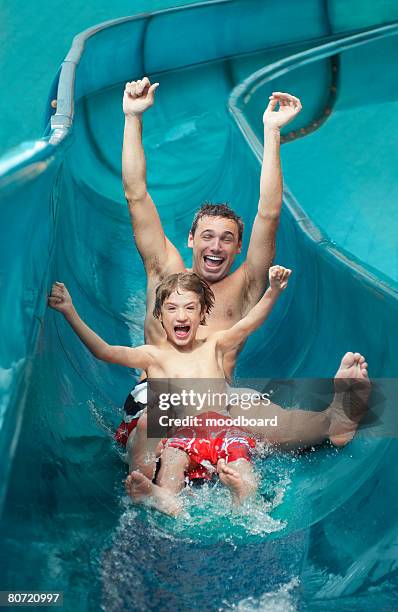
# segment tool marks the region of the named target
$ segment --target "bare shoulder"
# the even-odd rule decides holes
[[[140,347],[148,356],[154,360],[162,353],[161,347],[153,344],[145,344]]]
[[[233,272],[224,278],[220,281],[211,285],[212,290],[216,294],[223,294],[239,298],[239,295],[244,293],[246,282],[246,277],[244,268],[243,264]]]
[[[217,332],[213,332],[202,338],[196,338],[193,353],[191,354],[196,355],[201,362],[206,362],[207,358],[214,354],[216,346],[217,340],[216,336]]]
[[[200,339],[196,339],[197,345],[197,349],[206,348],[211,346],[216,342],[217,334],[220,332],[214,331],[209,334],[204,338]]]
[[[217,291],[215,291],[215,285],[211,286],[216,295],[216,300],[219,295],[225,300],[226,299],[234,302],[236,308],[242,313],[248,299],[249,291],[251,287],[250,279],[247,273],[247,267],[244,261],[234,272],[221,281],[220,286],[217,282]]]
[[[210,333],[207,337],[202,340],[197,341],[202,343],[201,347],[206,351],[213,352],[215,351],[220,340],[223,336],[224,335],[226,330],[218,330]]]

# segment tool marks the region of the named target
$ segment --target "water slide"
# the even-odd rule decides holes
[[[202,4],[109,22],[76,37],[48,96],[46,132],[41,140],[24,144],[0,160],[2,328],[0,384],[0,418],[1,590],[63,591],[65,609],[83,610],[338,610],[396,610],[398,556],[395,388],[398,365],[398,302],[395,205],[398,190],[395,170],[397,87],[394,69],[398,52],[398,15],[369,8],[353,16],[338,2],[267,3],[229,0]],[[220,490],[194,491],[189,517],[176,521],[130,506],[123,496],[124,467],[112,437],[126,395],[138,373],[98,362],[82,347],[61,317],[46,308],[46,294],[55,278],[66,283],[82,316],[100,334],[114,344],[141,344],[145,298],[144,270],[135,249],[121,184],[122,94],[124,82],[145,74],[160,82],[155,106],[145,116],[144,144],[148,160],[148,184],[168,235],[190,262],[186,239],[194,209],[204,200],[230,202],[246,223],[245,249],[258,198],[263,104],[273,90],[290,91],[301,97],[305,109],[283,134],[284,202],[276,259],[294,270],[291,285],[265,326],[250,339],[238,362],[237,380],[267,386],[284,406],[325,407],[331,379],[345,350],[358,350],[367,356],[374,387],[370,417],[353,442],[341,451],[327,445],[300,455],[268,455],[258,463],[263,476],[262,500],[245,516],[231,515]]]

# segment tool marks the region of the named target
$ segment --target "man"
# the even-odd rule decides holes
[[[205,338],[207,333],[229,328],[242,318],[260,299],[265,290],[268,271],[274,258],[276,237],[282,204],[282,176],[280,160],[280,130],[297,116],[302,107],[299,99],[287,93],[273,92],[263,116],[264,132],[264,155],[261,172],[259,201],[245,261],[238,269],[230,273],[236,255],[241,252],[243,226],[240,218],[225,204],[203,206],[195,216],[187,243],[193,252],[192,270],[208,282],[215,296],[215,305],[206,327],[202,327],[198,337]],[[145,342],[155,344],[164,333],[161,325],[152,315],[156,287],[167,275],[187,270],[179,252],[165,235],[157,210],[147,189],[146,178],[146,162],[142,142],[143,115],[153,104],[158,83],[151,84],[148,78],[126,83],[123,101],[125,123],[122,162],[124,191],[128,204],[137,248],[143,261],[147,276],[147,313],[145,323]],[[309,420],[304,418],[302,432],[285,432],[285,445],[290,448],[318,444],[328,437],[338,444],[344,444],[352,437],[357,425],[335,403],[334,410],[321,413],[306,413]],[[129,396],[133,406],[130,412],[130,423],[138,424],[135,429],[126,429],[128,461],[131,469],[139,469],[149,477],[153,475],[157,441],[146,438],[146,413],[133,413],[145,404],[145,383]],[[337,377],[363,380],[367,390],[360,402],[364,406],[368,393],[367,365],[362,355],[349,353],[343,359]],[[241,347],[224,356],[224,371],[227,379],[231,380],[236,358]],[[235,406],[231,411],[231,416],[238,416],[241,410]],[[282,409],[271,404],[271,416]],[[336,418],[345,425],[336,430]],[[265,432],[253,431],[259,435]]]

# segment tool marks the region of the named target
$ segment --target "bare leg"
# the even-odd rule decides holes
[[[247,497],[254,494],[257,490],[257,486],[252,465],[247,461],[243,459],[239,459],[236,461],[230,462],[227,464],[224,459],[220,459],[217,464],[217,470],[221,482],[230,490],[234,504],[241,504]]]
[[[183,451],[177,448],[165,446],[161,456],[162,460],[161,464],[161,468],[157,477],[157,481],[158,485],[174,495],[178,495],[184,487],[185,479],[185,472],[189,464],[189,459],[187,454]]]
[[[238,416],[256,420],[257,421],[267,419],[277,421],[275,426],[270,425],[266,426],[260,425],[242,425],[242,428],[253,434],[260,440],[280,447],[284,450],[293,450],[315,445],[322,443],[328,436],[330,421],[329,413],[327,410],[322,412],[315,412],[303,410],[285,410],[278,405],[272,403],[268,405],[258,406],[254,406],[248,411],[244,410],[237,406],[231,407],[230,412],[231,416],[236,418]]]
[[[156,463],[156,459],[159,455],[160,439],[147,438],[147,416],[146,412],[139,418],[136,428],[131,432],[126,445],[127,461],[129,465],[129,471],[138,470],[152,481],[155,473]]]
[[[177,498],[178,493],[184,488],[184,474],[189,462],[186,453],[178,449],[166,447],[162,453],[162,462],[157,481],[160,484],[154,484],[150,479],[140,472],[135,470],[127,477],[125,485],[127,494],[132,498],[135,503],[146,503],[164,513],[174,516],[178,515],[181,511],[181,505]]]
[[[143,474],[137,471],[133,471],[127,478],[125,482],[126,492],[135,503],[145,503],[161,512],[171,516],[177,516],[181,511],[181,506],[175,496],[155,484]]]
[[[329,438],[334,444],[343,445],[351,440],[366,409],[370,388],[365,359],[358,353],[346,353],[335,376],[335,396],[331,405],[322,412],[316,412],[304,410],[285,410],[275,404],[256,406],[247,411],[238,406],[232,406],[229,411],[232,417],[244,417],[254,419],[272,419],[276,417],[277,426],[245,426],[245,430],[254,434],[260,439],[266,442],[277,445],[286,450],[291,450],[303,448],[320,444]]]

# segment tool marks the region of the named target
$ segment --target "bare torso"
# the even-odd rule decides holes
[[[185,379],[225,379],[223,368],[223,362],[222,355],[216,348],[216,340],[211,336],[207,339],[195,340],[195,346],[190,350],[185,350],[181,351],[166,340],[162,340],[159,344],[146,346],[146,349],[153,359],[153,363],[148,368],[148,374],[150,378]]]
[[[194,345],[191,349],[181,350],[164,338],[156,345],[149,345],[144,348],[152,358],[152,362],[146,370],[156,389],[155,379],[167,380],[171,384],[167,387],[170,392],[179,393],[183,390],[196,394],[203,394],[207,397],[209,392],[217,397],[217,406],[214,405],[214,400],[208,399],[199,407],[195,400],[179,408],[175,408],[175,412],[182,415],[197,414],[201,412],[225,410],[228,405],[228,398],[226,394],[226,381],[223,366],[223,353],[218,349],[215,334],[210,334],[207,338],[194,340]],[[219,394],[224,394],[223,398],[219,398]]]
[[[229,329],[245,315],[245,292],[246,288],[244,272],[242,267],[220,281],[210,286],[215,296],[215,306],[207,318],[207,325],[199,327],[196,338],[201,340],[205,339],[213,332]],[[145,323],[145,340],[148,344],[157,345],[167,337],[159,321],[152,316],[155,299],[155,291],[157,286],[161,281],[163,277],[148,278],[147,295],[147,309]],[[224,355],[222,367],[222,376],[231,381],[237,357],[243,345],[237,350],[231,351]],[[184,352],[180,357],[183,364],[184,377],[211,378],[218,378],[215,372],[203,374],[187,374],[187,357]],[[169,271],[164,277],[171,273],[190,271],[181,264],[181,268]],[[195,360],[203,358],[195,350]],[[177,372],[173,375],[178,377],[182,375]],[[171,377],[159,374],[158,377],[164,376]]]

